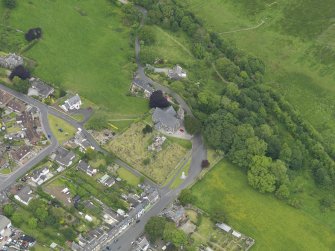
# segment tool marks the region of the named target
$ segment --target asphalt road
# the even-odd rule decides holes
[[[109,250],[122,251],[128,251],[132,249],[131,243],[133,242],[143,233],[145,225],[150,218],[157,215],[165,208],[177,198],[181,190],[186,188],[195,182],[201,171],[201,161],[207,158],[207,152],[202,139],[201,135],[195,135],[192,140],[192,152],[191,163],[188,175],[182,184],[177,189],[171,190],[168,185],[159,190],[160,196],[160,200],[145,214],[141,218],[140,222],[131,226],[120,236],[115,239],[118,241],[107,241],[104,247],[108,246]],[[146,76],[144,69],[140,61],[140,43],[138,37],[136,37],[135,42],[136,61],[138,66],[137,74],[144,80],[152,84],[156,90],[160,90],[171,95],[181,106],[187,114],[193,116],[191,109],[185,101],[176,93],[168,88],[157,83]],[[138,6],[138,9],[142,12],[143,16],[141,23],[143,26],[147,11],[143,8]]]

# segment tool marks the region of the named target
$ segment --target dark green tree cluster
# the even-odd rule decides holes
[[[167,220],[166,218],[158,216],[154,216],[149,220],[145,226],[145,232],[151,242],[153,243],[161,239],[165,240],[166,242],[170,242],[176,249],[177,250],[185,250],[185,248],[188,248],[192,246],[190,243],[190,239],[189,238],[182,230],[178,229],[174,223]]]

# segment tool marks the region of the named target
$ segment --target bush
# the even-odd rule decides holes
[[[31,28],[33,29],[29,29],[27,33],[25,35],[26,40],[30,42],[36,39],[37,39],[41,38],[42,34],[42,29],[40,28]]]
[[[153,129],[150,125],[146,125],[142,130],[142,131],[144,135],[152,132],[153,130]]]
[[[188,133],[193,135],[199,133],[201,130],[201,122],[197,119],[193,117],[189,116],[185,116],[185,122],[184,120],[185,126],[185,128]]]
[[[206,168],[210,166],[210,164],[208,160],[206,159],[207,160],[202,160],[201,165],[202,168]]]
[[[187,189],[183,189],[185,190],[182,190],[178,198],[181,204],[184,206],[188,204],[194,204],[196,200],[196,197],[192,194],[191,190]]]
[[[169,106],[170,106],[170,104],[166,98],[164,96],[162,91],[160,90],[156,90],[158,91],[155,91],[151,94],[149,104],[150,108],[154,108],[158,107],[161,108],[165,108]]]
[[[9,76],[9,79],[12,80],[17,76],[18,77],[23,80],[29,79],[31,75],[29,71],[22,65],[20,65],[14,68]]]
[[[17,5],[17,4],[16,0],[3,0],[3,4],[6,8],[10,9],[14,9]]]

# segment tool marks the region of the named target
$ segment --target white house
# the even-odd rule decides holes
[[[33,172],[32,181],[38,184],[39,185],[43,183],[46,179],[47,177],[45,176],[49,173],[49,169],[46,167],[42,169],[36,170]]]
[[[78,94],[77,94],[66,100],[65,101],[63,105],[61,105],[61,107],[64,111],[68,112],[70,110],[79,110],[82,104],[82,102]]]
[[[14,194],[14,198],[20,202],[26,205],[28,205],[30,201],[33,197],[32,195],[32,191],[29,186],[26,186],[24,187],[19,191],[18,192],[15,196]]]

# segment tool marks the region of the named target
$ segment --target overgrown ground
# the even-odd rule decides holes
[[[35,60],[37,64],[34,74],[55,85],[77,92],[97,105],[114,118],[123,118],[130,115],[135,116],[142,115],[147,109],[147,105],[144,99],[127,96],[132,77],[133,70],[137,68],[132,62],[134,50],[130,45],[130,30],[122,24],[120,8],[112,5],[107,1],[73,1],[31,0],[29,1],[20,1],[17,8],[11,12],[8,22],[10,26],[25,31],[33,27],[41,27],[43,31],[43,38],[24,55]]]
[[[163,150],[157,153],[149,152],[147,148],[152,142],[153,137],[158,134],[157,132],[149,133],[145,135],[141,132],[145,125],[143,122],[131,124],[130,128],[110,142],[106,147],[122,159],[126,161],[135,168],[158,183],[164,183],[169,175],[177,166],[187,152],[187,148],[181,145],[176,140],[176,142],[167,139],[163,146]]]
[[[279,90],[298,111],[321,132],[327,142],[334,147],[335,123],[334,119],[335,91],[334,83],[335,79],[333,68],[335,64],[335,54],[334,49],[335,41],[333,24],[335,15],[332,11],[335,7],[335,2],[330,0],[315,1],[311,0],[303,1],[289,1],[255,0],[251,1],[215,0],[204,1],[198,0],[187,0],[184,4],[204,21],[206,26],[212,31],[220,33],[222,38],[234,41],[237,47],[255,55],[264,60],[267,68],[265,83]],[[246,31],[237,31],[246,28],[252,28]],[[256,27],[263,22],[264,24],[254,29]]]
[[[252,189],[248,184],[246,175],[236,167],[222,161],[218,165],[213,168],[207,175],[192,188],[192,192],[197,198],[197,206],[210,213],[219,208],[223,209],[227,218],[227,223],[237,230],[255,239],[256,243],[253,250],[333,250],[335,247],[335,225],[330,221],[334,216],[334,212],[321,213],[318,209],[317,203],[314,204],[312,199],[308,200],[311,202],[300,210],[291,207],[282,202],[270,195],[264,195]],[[303,188],[309,190],[308,185]]]

